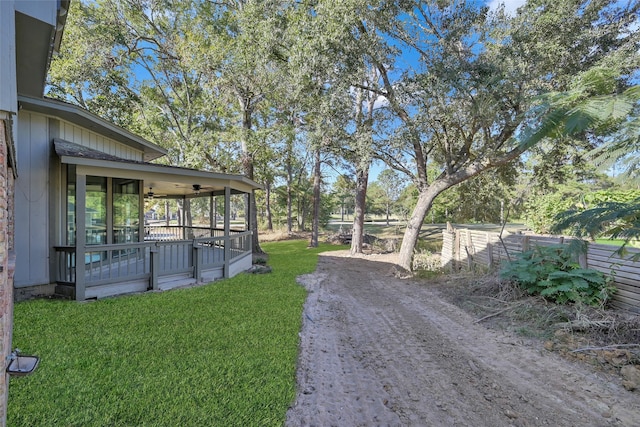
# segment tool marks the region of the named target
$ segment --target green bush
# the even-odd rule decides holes
[[[521,287],[531,294],[540,295],[559,304],[574,303],[581,303],[593,306],[603,306],[610,299],[616,288],[611,285],[610,279],[597,270],[581,268],[574,258],[574,254],[567,245],[553,245],[551,246],[538,246],[519,255],[516,260],[504,264],[501,273],[502,277],[515,282]]]

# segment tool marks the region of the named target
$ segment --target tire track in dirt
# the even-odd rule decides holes
[[[321,257],[316,272],[299,279],[310,292],[305,305],[298,372],[298,396],[287,416],[288,426],[542,426],[632,426],[640,420],[639,399],[606,378],[550,354],[521,345],[513,337],[486,330],[457,308],[445,302],[428,285],[398,279],[390,275],[389,256],[347,257],[331,253]]]

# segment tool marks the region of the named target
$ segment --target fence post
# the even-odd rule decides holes
[[[454,247],[455,233],[451,230],[446,229],[442,231],[443,237],[443,242],[441,254],[441,261],[442,267],[447,267],[449,271],[453,271],[454,257]]]
[[[461,243],[460,234],[460,230],[456,229],[455,232],[454,242],[453,246],[454,258],[454,268],[457,268],[458,263],[461,261],[461,257],[460,250]]]
[[[465,249],[467,260],[467,265],[469,269],[469,270],[473,270],[473,256],[475,253],[475,248],[472,241],[470,229],[466,229],[466,249]]]
[[[581,268],[585,269],[589,268],[588,265],[588,254],[590,243],[585,241],[584,246],[585,250],[584,253],[580,253],[578,257],[578,262]]]
[[[530,237],[527,235],[523,235],[521,242],[521,247],[522,245],[521,252],[525,252],[529,250],[530,248]]]
[[[486,232],[486,237],[487,245],[486,243],[487,259],[487,265],[488,269],[491,269],[493,265],[493,245],[491,241],[491,236],[489,232]]]

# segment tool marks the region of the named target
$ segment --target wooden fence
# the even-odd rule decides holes
[[[491,269],[500,265],[503,261],[514,259],[517,254],[536,246],[544,246],[567,243],[571,240],[560,236],[544,236],[528,234],[515,234],[504,232],[501,239],[499,233],[465,229],[457,229],[449,228],[443,231],[442,262],[443,267],[450,269],[457,269],[461,268],[472,269],[478,268]],[[588,243],[586,255],[581,256],[579,261],[582,267],[595,269],[613,278],[614,283],[618,290],[611,303],[614,307],[640,314],[640,262],[635,262],[630,259],[640,253],[639,249],[629,248],[624,258],[615,253],[618,248],[614,246]]]

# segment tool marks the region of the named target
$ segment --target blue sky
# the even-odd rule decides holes
[[[490,8],[493,9],[497,8],[501,3],[505,5],[505,11],[509,14],[514,14],[518,7],[523,5],[527,1],[523,0],[490,0],[486,2]]]
[[[518,7],[523,6],[526,2],[526,0],[487,0],[485,3],[488,5],[490,9],[496,9],[502,4],[504,4],[505,12],[510,15],[514,15]],[[377,180],[377,177],[380,172],[386,168],[386,166],[380,162],[378,160],[372,164],[370,171],[369,182],[373,182]],[[332,171],[326,170],[325,172],[326,176],[331,183],[334,179],[335,171],[331,170]]]

